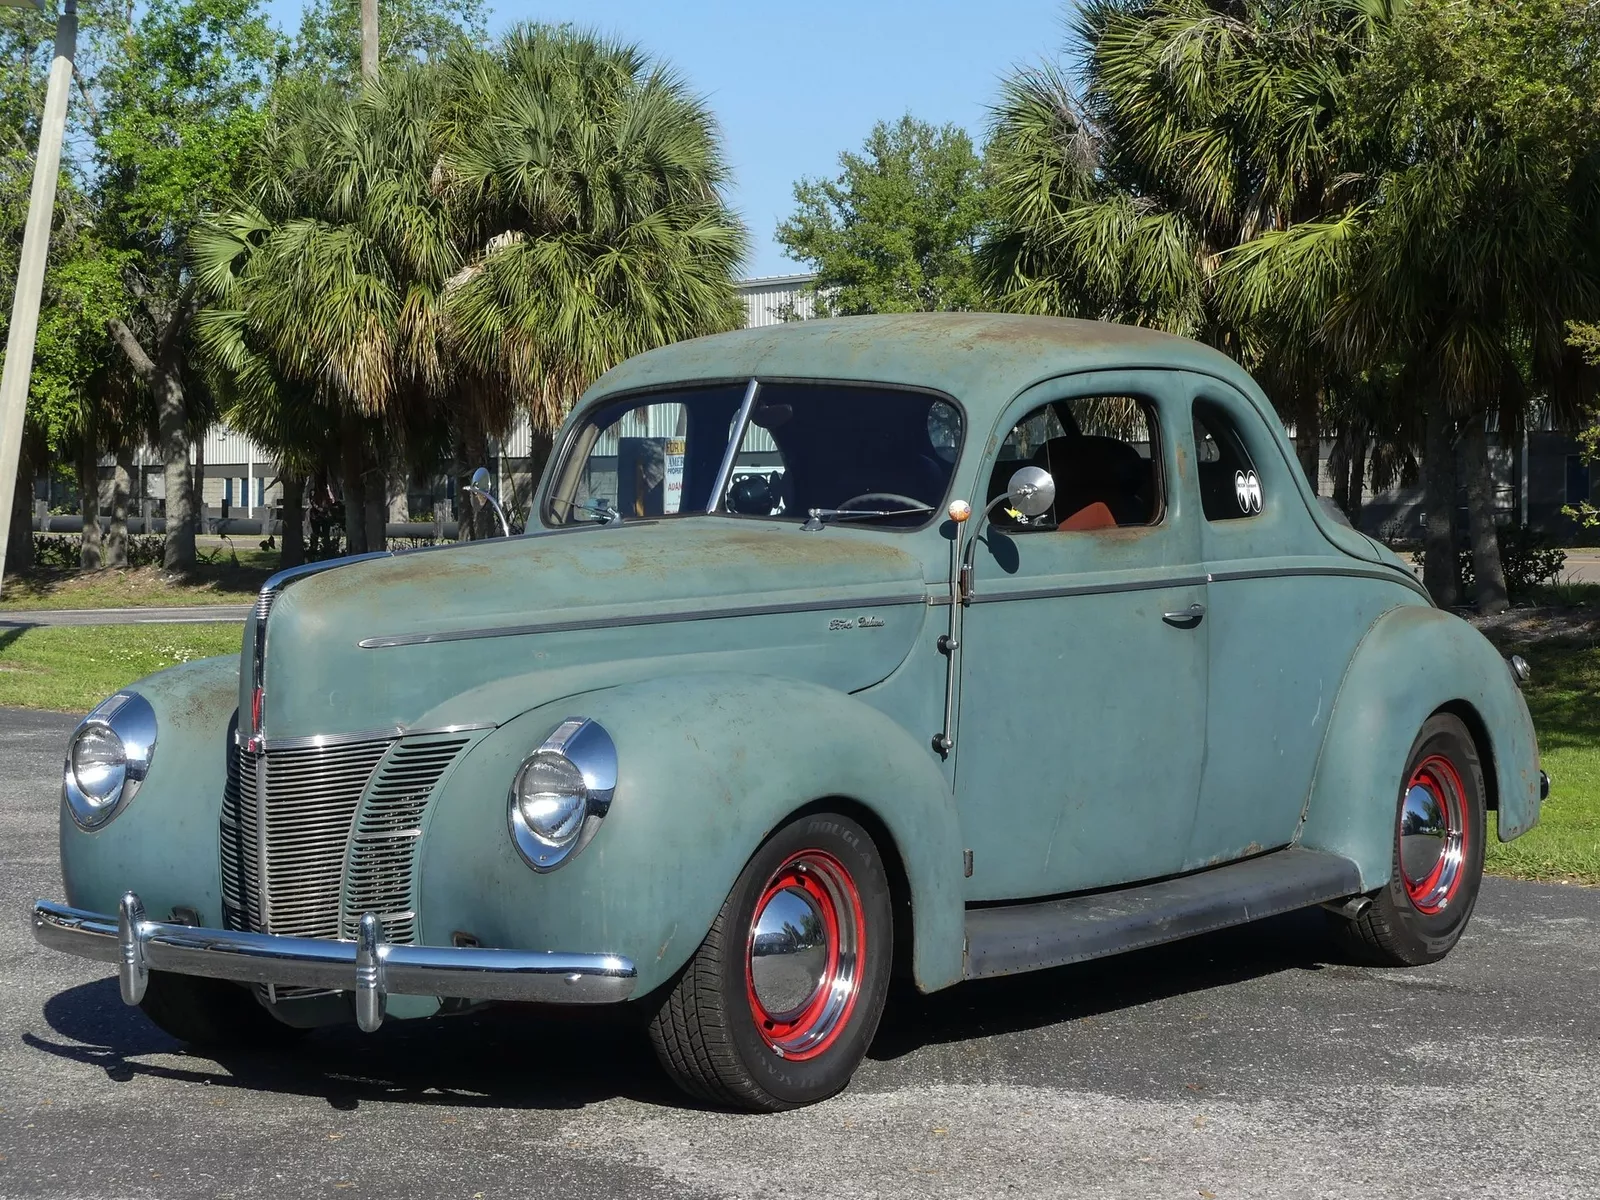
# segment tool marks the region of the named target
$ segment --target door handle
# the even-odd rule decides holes
[[[1182,628],[1192,628],[1198,625],[1205,614],[1205,605],[1197,602],[1181,610],[1165,612],[1162,619],[1167,623]]]

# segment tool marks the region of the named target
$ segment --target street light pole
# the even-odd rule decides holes
[[[0,565],[7,551],[45,266],[47,260],[77,32],[75,0],[65,0],[59,17],[17,277],[3,371],[0,375]]]

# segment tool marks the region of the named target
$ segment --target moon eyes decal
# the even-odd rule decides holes
[[[1258,474],[1253,470],[1247,471],[1236,471],[1235,476],[1236,499],[1241,512],[1247,514],[1256,514],[1262,511],[1262,490]]]

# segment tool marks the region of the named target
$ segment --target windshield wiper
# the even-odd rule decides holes
[[[800,527],[806,531],[820,531],[830,521],[837,521],[850,519],[896,517],[900,516],[923,515],[934,512],[933,506],[919,505],[918,507],[894,510],[827,509],[815,508],[808,510],[808,520]]]

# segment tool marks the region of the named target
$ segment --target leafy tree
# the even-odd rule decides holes
[[[1600,9],[1567,0],[1522,0],[1492,5],[1413,0],[1353,66],[1336,124],[1346,147],[1345,167],[1360,179],[1359,194],[1335,217],[1261,235],[1235,256],[1239,298],[1250,312],[1273,312],[1295,329],[1312,331],[1347,362],[1362,365],[1393,364],[1427,418],[1424,467],[1430,482],[1425,572],[1436,599],[1451,604],[1458,588],[1450,515],[1455,503],[1451,470],[1458,427],[1466,461],[1478,606],[1486,612],[1505,607],[1506,595],[1495,534],[1484,425],[1488,413],[1500,413],[1501,429],[1513,429],[1536,387],[1559,401],[1572,394],[1574,357],[1564,343],[1566,318],[1600,308],[1600,59],[1592,51],[1600,35]]]
[[[187,331],[197,302],[185,268],[187,235],[203,211],[218,204],[236,182],[241,150],[260,131],[267,88],[281,57],[281,44],[255,0],[154,0],[123,21],[114,20],[97,34],[98,67],[92,80],[96,106],[91,125],[96,151],[95,195],[100,237],[128,257],[124,278],[130,302],[127,319],[111,318],[107,327],[133,373],[153,395],[157,417],[156,442],[164,463],[167,527],[164,564],[171,569],[194,562],[194,509],[188,455],[193,429],[205,406],[190,392]]]
[[[1224,303],[1223,255],[1266,231],[1286,229],[1339,208],[1347,188],[1333,116],[1338,112],[1348,65],[1381,26],[1386,7],[1377,0],[1283,0],[1273,3],[1226,0],[1087,0],[1071,28],[1080,88],[1054,64],[1019,72],[1005,82],[989,148],[995,226],[980,255],[981,276],[1000,306],[1015,311],[1129,321],[1205,340],[1239,358],[1255,372],[1296,429],[1300,460],[1314,486],[1317,479],[1321,404],[1336,381],[1334,366],[1312,336],[1284,326],[1270,309],[1234,314]]]
[[[298,92],[275,116],[255,145],[248,179],[238,198],[192,239],[196,272],[208,304],[196,329],[233,421],[305,462],[311,447],[341,444],[349,549],[380,544],[381,520],[360,518],[366,478],[381,474],[398,449],[420,466],[449,449],[470,464],[482,458],[486,435],[505,432],[520,408],[546,439],[584,386],[613,363],[655,345],[734,326],[738,311],[731,278],[745,251],[745,234],[722,197],[726,172],[711,115],[674,74],[636,49],[565,29],[530,25],[488,50],[458,50],[441,64],[396,65],[352,101],[335,88]]]
[[[984,224],[986,209],[982,162],[967,133],[953,125],[937,127],[907,115],[894,124],[877,123],[859,153],[840,154],[840,174],[832,180],[801,180],[795,187],[796,213],[778,227],[777,238],[792,258],[807,264],[817,273],[812,287],[819,315],[972,309],[982,306],[982,293],[974,275],[974,255]]]
[[[380,0],[380,59],[387,64],[436,59],[452,48],[463,44],[480,45],[487,39],[485,0]],[[360,0],[312,0],[305,9],[289,57],[290,72],[315,81],[354,83],[358,78],[360,43]]]
[[[1600,368],[1600,325],[1574,322],[1569,326],[1569,344],[1580,351],[1590,366]],[[1586,414],[1587,422],[1578,435],[1583,460],[1590,465],[1600,464],[1600,413],[1592,408]],[[1600,528],[1600,510],[1586,499],[1575,504],[1563,506],[1562,513],[1576,520],[1584,529]]]

